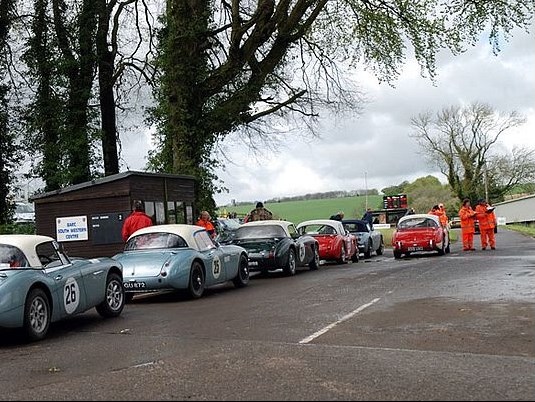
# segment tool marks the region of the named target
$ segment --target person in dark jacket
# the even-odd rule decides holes
[[[126,218],[123,224],[122,231],[122,239],[126,242],[130,236],[132,234],[139,229],[153,225],[151,217],[146,214],[145,211],[143,202],[139,200],[135,200],[133,203],[133,210],[131,214]]]
[[[331,220],[342,221],[344,217],[344,212],[342,211],[340,211],[336,214],[331,216],[330,218]]]
[[[373,230],[373,226],[374,218],[371,207],[370,209],[369,207],[364,214],[362,218],[362,220],[366,221],[369,225],[372,230]]]

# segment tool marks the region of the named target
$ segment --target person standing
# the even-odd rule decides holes
[[[438,205],[440,213],[439,218],[441,222],[443,227],[448,228],[449,226],[449,219],[448,217],[443,203],[439,203]]]
[[[265,220],[269,220],[273,219],[273,214],[269,210],[265,208],[263,203],[259,201],[256,205],[256,208],[251,211],[248,215],[246,222],[258,221]]]
[[[371,229],[372,230],[373,230],[373,226],[374,218],[371,208],[367,208],[367,209],[362,218],[362,220],[366,221],[369,225]]]
[[[475,230],[475,222],[476,212],[472,209],[470,200],[466,198],[463,201],[461,209],[459,211],[459,216],[461,220],[461,229],[463,245],[463,251],[475,251],[473,241]]]
[[[211,217],[208,211],[202,211],[199,219],[196,223],[196,225],[205,228],[208,233],[213,240],[216,236],[216,231],[214,226],[212,222],[211,221]]]
[[[338,211],[337,214],[331,216],[330,219],[331,220],[342,221],[345,215],[343,211]]]
[[[139,200],[135,200],[133,203],[133,210],[131,214],[126,218],[123,224],[122,231],[122,235],[123,241],[127,241],[131,234],[132,234],[139,229],[153,225],[151,217],[146,214],[143,202]]]
[[[487,246],[490,246],[492,250],[495,250],[496,246],[495,236],[494,232],[495,224],[495,215],[492,207],[490,207],[484,199],[480,199],[475,209],[477,217],[479,224],[481,243],[482,250],[486,250]]]

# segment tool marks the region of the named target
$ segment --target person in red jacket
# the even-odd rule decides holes
[[[479,225],[481,242],[481,246],[482,250],[486,250],[487,246],[490,245],[491,249],[495,250],[496,246],[496,242],[494,233],[495,223],[495,215],[493,212],[494,209],[488,205],[488,204],[484,199],[480,199],[475,209]]]
[[[130,236],[132,234],[139,229],[153,225],[151,217],[146,214],[145,211],[143,202],[139,200],[135,200],[133,203],[133,210],[131,214],[126,218],[123,224],[122,231],[122,239],[126,242]]]
[[[461,209],[459,211],[459,216],[461,220],[461,229],[463,244],[463,251],[475,251],[473,241],[475,230],[475,222],[476,212],[471,208],[471,204],[469,199],[464,199],[462,205]]]

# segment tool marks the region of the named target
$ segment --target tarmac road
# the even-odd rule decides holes
[[[255,276],[245,289],[236,289],[230,284],[210,290],[201,300],[190,300],[176,293],[137,297],[117,319],[103,320],[94,310],[52,326],[48,338],[40,343],[22,344],[14,332],[0,332],[0,399],[5,400],[535,400],[535,240],[506,230],[499,230],[496,251],[461,252],[459,244],[452,245],[452,253],[442,257],[430,254],[395,260],[390,249],[381,256],[346,265],[324,265],[317,271],[301,271],[293,278],[274,273],[266,277]]]

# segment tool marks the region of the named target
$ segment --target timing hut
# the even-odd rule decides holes
[[[195,192],[195,178],[191,176],[128,171],[126,172],[67,187],[59,190],[35,195],[32,200],[35,205],[36,233],[56,238],[62,244],[69,255],[88,258],[103,256],[111,256],[123,249],[124,243],[121,236],[121,231],[124,220],[130,213],[133,200],[142,200],[145,205],[145,212],[152,217],[154,224],[179,223],[192,224]]]

